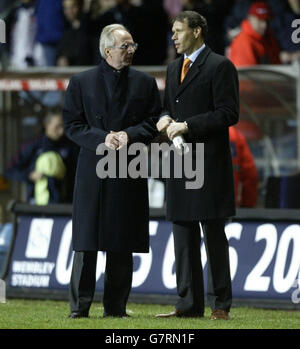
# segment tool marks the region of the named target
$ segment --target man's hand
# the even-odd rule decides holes
[[[39,172],[35,170],[33,171],[29,174],[29,179],[33,182],[35,182],[41,179],[42,179],[43,176],[44,175]]]
[[[105,140],[105,145],[109,148],[113,150],[116,150],[119,146],[119,141],[118,136],[116,132],[111,131],[106,137]]]
[[[129,140],[128,134],[124,131],[121,131],[117,133],[119,144],[118,148],[116,149],[118,150],[122,148],[124,146],[128,144]]]
[[[169,126],[172,121],[173,123],[173,119],[169,116],[165,116],[161,118],[156,125],[158,131],[162,133],[164,133],[167,129]]]
[[[188,128],[184,122],[172,122],[168,128],[167,129],[167,134],[169,139],[171,140],[176,136],[184,134],[188,132]]]
[[[114,132],[116,131],[110,131],[110,134],[107,135],[105,141],[105,145],[111,149],[115,150],[119,150],[120,149],[124,146],[128,144],[129,140],[129,138],[126,132],[124,131]]]

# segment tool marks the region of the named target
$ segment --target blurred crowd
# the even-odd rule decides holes
[[[171,38],[171,28],[172,18],[182,10],[194,10],[205,16],[208,22],[209,32],[207,43],[215,52],[226,55],[238,66],[265,63],[290,63],[300,56],[300,44],[292,40],[292,35],[296,28],[291,25],[293,21],[300,18],[300,0],[268,0],[261,2],[250,0],[50,0],[2,0],[0,7],[0,17],[5,20],[7,28],[7,45],[2,45],[2,63],[18,69],[23,69],[29,66],[78,66],[98,64],[101,58],[99,52],[99,36],[104,26],[114,23],[121,23],[129,29],[139,46],[135,56],[134,65],[164,65],[174,59],[176,55]]]

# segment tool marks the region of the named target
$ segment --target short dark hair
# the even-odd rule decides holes
[[[180,12],[173,20],[173,24],[176,21],[182,22],[186,19],[188,23],[188,26],[192,29],[199,27],[202,29],[202,37],[204,41],[206,40],[208,31],[207,21],[205,17],[194,11],[182,11],[184,12]]]

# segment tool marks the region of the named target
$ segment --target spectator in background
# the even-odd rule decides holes
[[[93,28],[92,33],[94,45],[93,49],[94,55],[97,59],[96,64],[98,64],[101,59],[99,52],[99,37],[104,27],[111,24],[116,23],[124,25],[130,32],[134,37],[138,30],[137,21],[139,21],[138,16],[138,7],[131,4],[130,0],[116,0],[115,5],[103,13],[102,14],[100,10],[100,15],[96,18],[93,19],[91,25],[90,23],[90,28]]]
[[[62,37],[64,29],[65,24],[63,14],[62,4],[62,0],[37,0],[36,11],[37,30],[36,43],[34,51],[34,56],[35,62],[37,66],[54,66],[56,63],[57,47]]]
[[[7,35],[9,50],[9,58],[10,64],[13,68],[20,69],[25,69],[26,67],[34,65],[33,55],[33,51],[35,40],[36,33],[35,8],[35,0],[23,0],[17,5],[19,6],[13,8],[5,19],[7,26]]]
[[[226,46],[228,46],[236,36],[240,33],[241,29],[240,25],[242,21],[246,19],[250,8],[251,4],[258,0],[236,0],[234,5],[231,10],[231,11],[226,17],[224,20]]]
[[[182,11],[183,5],[183,0],[164,0],[163,3],[164,8],[170,19],[174,18],[177,15]]]
[[[98,65],[101,61],[101,57],[99,51],[99,38],[102,30],[104,26],[103,26],[101,18],[102,15],[111,9],[116,6],[116,0],[85,0],[84,3],[83,11],[85,15],[88,19],[87,23],[88,25],[88,31],[90,39],[92,52],[92,57],[93,65]]]
[[[79,66],[92,65],[93,61],[91,43],[87,30],[87,24],[83,17],[83,0],[63,0],[63,8],[65,17],[70,26],[64,33],[57,50],[57,66]]]
[[[167,44],[168,18],[163,6],[163,0],[145,0],[141,1],[139,6],[134,5],[132,1],[128,0],[116,0],[116,5],[94,20],[93,27],[97,27],[99,32],[93,34],[99,36],[99,34],[105,26],[115,23],[122,24],[128,29],[139,45],[139,47],[135,54],[133,64],[138,65],[163,65],[167,54]],[[97,40],[94,51],[98,49],[99,43]],[[153,25],[153,19],[155,19],[155,25]]]
[[[163,0],[143,0],[140,6],[137,8],[136,31],[134,36],[139,44],[139,47],[135,54],[134,61],[134,65],[163,65],[165,62],[167,57],[168,37],[168,32],[169,26],[168,17],[163,7]]]
[[[61,112],[55,110],[48,113],[45,118],[44,123],[45,133],[31,143],[21,148],[19,155],[12,162],[6,172],[6,176],[10,179],[27,183],[27,200],[31,203],[45,204],[67,202],[71,203],[72,199],[76,166],[77,158],[78,148],[65,137]],[[39,197],[38,193],[44,197]]]
[[[101,30],[107,25],[114,23],[123,24],[131,33],[135,33],[137,30],[138,11],[138,7],[131,4],[130,0],[116,0],[116,5],[107,11],[98,18],[98,24]]]
[[[260,64],[280,64],[279,53],[279,47],[269,26],[272,15],[271,9],[266,2],[255,2],[250,7],[247,18],[242,23],[240,32],[231,43],[229,51],[229,57],[236,66],[248,66]]]
[[[229,128],[229,133],[234,174],[235,198],[237,208],[238,207],[255,207],[257,200],[258,182],[258,178],[257,169],[252,155],[248,146],[247,142],[245,138],[242,134],[234,125]]]
[[[280,56],[282,63],[291,63],[292,61],[300,59],[300,47],[299,43],[293,42],[292,37],[292,33],[296,28],[292,26],[292,22],[296,19],[300,19],[300,0],[278,0],[273,3],[273,10],[275,15],[272,23],[272,27],[279,44],[281,52],[280,51]]]

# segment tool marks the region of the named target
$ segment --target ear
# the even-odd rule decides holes
[[[110,52],[109,48],[105,48],[105,53],[108,58],[110,56],[109,52]]]
[[[194,35],[197,40],[201,35],[202,31],[201,27],[196,27],[194,30]]]

